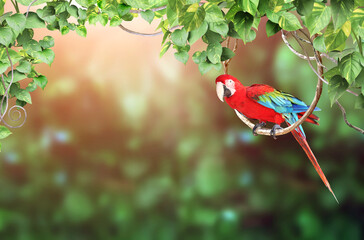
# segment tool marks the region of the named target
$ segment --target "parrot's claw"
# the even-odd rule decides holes
[[[256,132],[257,129],[263,127],[267,126],[266,125],[266,123],[265,122],[262,122],[258,123],[253,127],[252,132],[254,136],[257,136],[258,134]]]
[[[276,134],[276,130],[281,129],[283,128],[279,125],[277,124],[275,124],[271,130],[270,132],[270,136],[274,137],[272,138],[276,140],[277,138],[275,134]]]

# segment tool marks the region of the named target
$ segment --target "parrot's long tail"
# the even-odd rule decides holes
[[[338,203],[339,203],[334,193],[331,188],[329,183],[319,165],[316,158],[313,153],[308,144],[306,139],[299,131],[295,130],[293,130],[292,133],[295,138],[300,145],[303,149],[318,173],[325,185],[329,190],[332,194],[337,202]]]

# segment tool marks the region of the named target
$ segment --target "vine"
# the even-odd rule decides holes
[[[5,0],[0,0],[0,71],[2,83],[0,87],[1,103],[1,121],[4,125],[0,126],[0,139],[9,136],[11,126],[5,122],[4,118],[7,112],[11,120],[16,120],[10,112],[15,109],[20,118],[23,111],[25,122],[26,116],[24,106],[31,103],[31,93],[39,87],[45,89],[48,79],[36,70],[36,65],[41,63],[52,64],[55,56],[51,49],[54,45],[54,38],[47,36],[37,42],[34,38],[34,28],[46,28],[51,31],[60,31],[62,35],[72,31],[83,37],[87,37],[87,24],[94,25],[98,23],[104,26],[109,25],[130,33],[145,36],[163,35],[161,53],[161,58],[172,46],[175,58],[185,64],[191,58],[198,65],[200,73],[204,74],[213,69],[227,73],[229,64],[235,53],[240,40],[245,44],[254,40],[262,17],[267,20],[265,30],[268,37],[282,31],[282,40],[294,54],[307,61],[310,67],[319,79],[315,96],[310,108],[298,122],[282,130],[277,131],[277,135],[285,134],[299,125],[312,111],[319,100],[322,82],[328,84],[328,94],[332,105],[336,103],[343,112],[344,120],[350,127],[362,133],[362,129],[354,126],[347,121],[345,110],[338,101],[345,91],[357,97],[355,107],[364,108],[364,60],[362,47],[364,36],[364,0],[295,0],[211,0],[207,1],[189,0],[77,0],[73,1],[59,0],[11,0],[15,13],[5,10]],[[125,27],[122,22],[131,21],[140,15],[146,22],[160,21],[156,33],[140,33]],[[205,49],[190,53],[190,46],[201,39],[206,45]],[[301,48],[304,54],[297,52],[286,38],[288,32]],[[269,135],[268,129],[258,129],[257,134]],[[20,86],[20,82],[26,79],[31,79],[24,89]],[[8,109],[8,101],[15,98],[15,105]],[[24,14],[20,12],[19,4],[28,8]],[[313,67],[311,60],[316,62],[317,70]],[[246,119],[245,123],[251,127],[251,122]],[[231,40],[236,41],[230,50]],[[330,64],[323,61],[321,57],[328,60]],[[308,51],[313,52],[313,56],[309,56]],[[31,11],[36,5],[38,10]]]

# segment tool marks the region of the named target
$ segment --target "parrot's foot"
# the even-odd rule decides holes
[[[257,136],[258,134],[256,132],[257,129],[263,127],[267,126],[266,125],[266,123],[264,122],[260,122],[258,123],[253,127],[252,132],[254,136]]]
[[[277,139],[276,134],[276,130],[281,129],[283,128],[279,125],[277,124],[275,124],[272,129],[271,128],[270,134],[273,138],[274,139],[276,140]]]

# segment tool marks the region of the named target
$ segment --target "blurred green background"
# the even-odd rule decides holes
[[[239,239],[364,239],[364,175],[362,170],[364,161],[364,136],[346,126],[336,105],[331,108],[327,96],[327,85],[319,104],[320,126],[304,125],[309,142],[339,201],[338,205],[317,174],[301,148],[291,135],[282,136],[275,140],[261,136],[255,137],[228,106],[216,97],[214,80],[221,72],[212,72],[202,77],[191,59],[186,66],[174,59],[172,51],[159,60],[161,37],[151,38],[130,35],[117,28],[108,28],[89,26],[87,39],[81,38],[73,33],[63,36],[56,32],[36,32],[36,36],[52,35],[55,39],[56,60],[51,67],[44,65],[37,69],[48,77],[49,83],[45,91],[37,90],[33,95],[33,105],[27,106],[28,119],[25,125],[4,141],[0,161],[0,240],[31,240],[53,239],[59,240],[118,239],[136,240],[155,239],[159,240],[182,239],[190,240]],[[283,45],[279,35],[267,39],[262,22],[256,41],[251,44],[239,46],[238,54],[232,61],[230,72],[246,85],[265,83],[295,95],[308,103],[312,101],[317,80],[305,61],[298,59]],[[363,110],[354,110],[354,98],[346,94],[341,101],[347,110],[349,121],[363,128]],[[126,25],[136,30],[151,32],[155,29],[140,20]],[[205,48],[201,41],[194,48]]]

